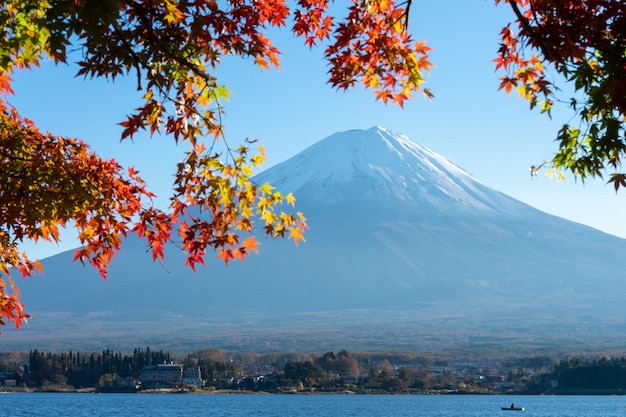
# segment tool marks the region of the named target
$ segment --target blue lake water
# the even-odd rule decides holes
[[[241,395],[109,394],[61,394],[39,393],[10,393],[0,395],[0,415],[13,417],[34,416],[56,417],[61,416],[81,417],[86,416],[131,416],[135,417],[186,416],[237,417],[243,416],[318,417],[398,417],[413,416],[436,417],[470,417],[485,416],[528,417],[534,416],[549,417],[599,417],[626,416],[626,396],[507,396],[431,395],[399,396],[387,395],[376,396],[364,395]],[[524,406],[526,411],[502,411],[501,406],[508,406],[513,402],[518,406]]]

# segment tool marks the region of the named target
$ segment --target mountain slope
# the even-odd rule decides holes
[[[477,335],[536,343],[549,340],[553,343],[568,343],[572,335],[588,334],[592,340],[616,340],[626,327],[620,315],[626,277],[621,260],[626,241],[541,212],[492,189],[441,156],[411,141],[405,136],[377,127],[365,131],[355,130],[332,135],[285,162],[257,176],[258,183],[268,181],[283,193],[293,192],[310,225],[306,242],[296,249],[291,242],[263,240],[260,255],[227,267],[215,260],[195,274],[185,268],[182,254],[174,247],[168,248],[166,264],[152,263],[140,243],[129,239],[123,246],[124,251],[112,264],[109,281],[104,284],[95,272],[71,263],[72,253],[66,253],[44,260],[45,276],[22,282],[23,299],[34,317],[28,327],[16,334],[3,333],[4,342],[17,346],[25,343],[92,344],[170,343],[176,346],[217,344],[231,348],[252,349],[325,348],[334,341],[359,342],[362,348],[419,348],[416,339],[434,346],[454,340],[456,344],[470,343]]]

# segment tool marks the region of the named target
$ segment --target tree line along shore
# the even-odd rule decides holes
[[[215,393],[220,392],[237,393],[252,392],[275,393],[397,393],[418,394],[422,393],[495,394],[507,393],[528,394],[626,394],[626,359],[605,357],[561,359],[542,355],[509,359],[451,360],[415,353],[389,352],[349,352],[345,351],[318,353],[230,353],[216,349],[203,349],[183,355],[148,348],[135,348],[129,355],[108,350],[87,353],[71,352],[55,353],[37,351],[0,353],[0,391],[57,392]]]

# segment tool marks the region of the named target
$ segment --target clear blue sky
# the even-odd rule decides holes
[[[432,49],[431,61],[436,65],[426,83],[436,96],[432,103],[419,96],[405,104],[404,110],[375,102],[372,94],[360,87],[344,93],[332,90],[326,83],[327,77],[322,48],[310,50],[288,31],[281,32],[275,40],[276,46],[283,51],[282,70],[261,71],[250,61],[227,59],[218,71],[219,78],[232,92],[224,120],[228,142],[234,146],[246,138],[257,138],[263,143],[269,158],[268,167],[284,160],[336,131],[363,129],[378,125],[406,134],[413,140],[443,155],[490,186],[543,211],[626,238],[626,225],[622,213],[626,191],[617,194],[601,180],[581,185],[569,177],[565,183],[548,180],[543,174],[531,180],[529,166],[550,158],[556,149],[555,139],[558,128],[572,116],[568,109],[556,110],[552,120],[536,111],[530,111],[526,101],[497,91],[499,82],[492,60],[496,56],[499,30],[513,17],[507,6],[495,7],[492,0],[448,0],[436,2],[415,2],[412,7],[411,30],[417,39],[425,39]],[[116,158],[121,164],[136,167],[158,197],[160,206],[166,205],[175,164],[186,149],[174,146],[172,138],[138,136],[134,143],[118,141],[122,129],[117,124],[140,103],[134,76],[112,82],[74,78],[76,67],[46,65],[41,70],[19,73],[13,86],[16,93],[10,100],[23,114],[54,134],[82,138],[104,156]],[[31,255],[44,256],[75,247],[77,243],[67,236],[61,246],[36,249]]]

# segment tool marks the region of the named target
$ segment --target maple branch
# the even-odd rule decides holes
[[[145,69],[147,69],[145,65],[134,50],[124,35],[122,30],[117,23],[116,19],[111,19],[111,24],[115,32],[118,36],[122,44],[129,53],[133,59],[133,65],[136,69],[137,81],[137,91],[143,90],[141,79],[141,73],[140,64]],[[104,8],[106,12],[111,13],[113,12],[108,6],[105,2],[100,2],[100,6]]]
[[[146,34],[158,49],[164,53],[166,57],[176,62],[196,75],[204,79],[208,82],[212,81],[212,77],[203,71],[196,65],[172,52],[170,48],[162,42],[154,32],[151,23],[147,20],[144,8],[136,2],[132,1],[130,3],[140,19]]]
[[[406,6],[402,15],[395,20],[393,22],[390,26],[391,27],[395,25],[397,23],[404,19],[404,31],[408,31],[409,21],[409,16],[410,8],[412,4],[413,0],[408,0],[402,3],[397,3],[396,8],[402,5],[406,5]],[[370,4],[368,3],[370,2],[366,1],[366,5]]]
[[[137,91],[142,91],[143,89],[142,85],[140,64],[145,69],[147,69],[146,64],[143,62],[141,60],[127,40],[123,34],[121,29],[115,20],[114,22],[113,20],[112,25],[115,31],[118,35],[120,39],[122,44],[130,54],[133,59],[133,63],[136,70],[137,82]]]
[[[148,36],[155,46],[169,58],[173,60],[196,75],[204,79],[207,83],[206,88],[213,79],[210,75],[201,70],[198,66],[188,60],[182,58],[171,51],[170,47],[164,44],[154,32],[151,24],[146,15],[146,12],[143,6],[132,0],[131,4]],[[128,42],[116,21],[112,22],[113,28],[120,38],[123,45],[133,58],[134,64],[137,71],[138,87],[138,91],[142,90],[140,65],[145,70],[149,72],[148,64],[144,62],[136,53]],[[156,79],[152,78],[160,93],[171,102],[177,102],[170,95],[168,89],[162,85]],[[192,111],[208,125],[212,125],[213,121],[208,119],[195,108],[184,104],[187,109]],[[225,144],[227,152],[233,160],[235,159],[232,148],[228,144],[225,137],[222,134],[222,139]],[[224,110],[218,101],[217,105],[218,125],[222,124],[221,118]],[[214,147],[216,142],[215,137],[210,147],[211,151]],[[408,3],[413,0],[407,0]]]
[[[533,41],[538,49],[542,52],[545,58],[550,61],[552,60],[552,53],[546,48],[540,35],[536,33],[528,21],[524,16],[520,10],[515,0],[507,0],[513,10],[520,23],[529,36]]]
[[[406,1],[405,16],[405,31],[408,31],[409,22],[409,18],[410,8],[413,2],[413,0],[408,0]]]

